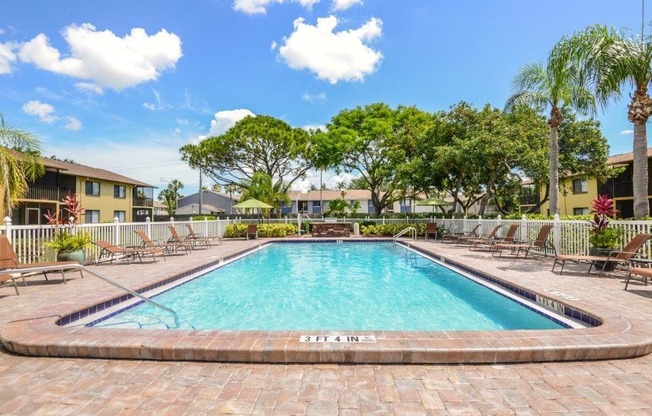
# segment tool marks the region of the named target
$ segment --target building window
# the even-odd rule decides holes
[[[577,194],[582,193],[588,193],[588,182],[584,179],[574,179],[573,182],[573,193]]]
[[[126,222],[126,212],[124,211],[114,211],[113,216],[114,220],[116,218],[118,218],[119,222],[123,223]]]
[[[411,206],[412,200],[408,199],[404,199],[400,201],[400,212],[403,213],[408,213],[412,212]]]
[[[303,213],[307,213],[308,211],[308,201],[298,201],[298,212]]]
[[[124,186],[118,185],[114,185],[114,198],[126,199],[126,187]]]
[[[85,194],[91,196],[100,196],[100,182],[86,181],[85,184]]]
[[[99,223],[100,221],[100,211],[98,210],[85,210],[85,223]]]
[[[315,214],[319,214],[322,212],[321,209],[321,201],[313,201],[313,209],[312,213]]]
[[[573,208],[573,215],[586,215],[590,214],[589,208]]]

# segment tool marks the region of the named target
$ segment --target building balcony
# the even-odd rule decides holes
[[[537,205],[540,201],[540,199],[538,195],[527,195],[523,196],[519,196],[519,205]]]
[[[29,187],[28,191],[22,199],[31,200],[37,200],[58,201],[67,193],[57,186],[33,185]]]
[[[135,197],[133,199],[133,206],[146,207],[153,207],[153,198]]]
[[[633,186],[632,182],[612,183],[608,182],[601,185],[598,190],[598,194],[605,194],[609,197],[612,198],[633,197]]]

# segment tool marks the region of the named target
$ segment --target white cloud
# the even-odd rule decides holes
[[[6,33],[6,31],[4,29],[0,28],[0,35],[2,35]]]
[[[624,130],[618,133],[620,135],[632,135],[634,133],[633,130],[627,129],[625,130]]]
[[[247,14],[265,14],[267,7],[273,4],[280,4],[284,3],[284,0],[234,0],[233,9]],[[290,0],[291,2],[298,3],[302,6],[310,9],[313,5],[317,4],[321,0]]]
[[[75,84],[75,86],[78,90],[84,92],[95,93],[99,95],[103,95],[104,91],[103,92],[103,88],[96,84],[89,82],[79,82]]]
[[[356,176],[350,173],[345,173],[330,175],[332,174],[328,174],[324,181],[330,189],[339,189],[339,187],[342,183],[346,186],[354,179],[358,178],[360,176]]]
[[[327,125],[319,124],[308,124],[310,125],[305,125],[301,127],[303,130],[307,131],[314,130],[312,131],[320,130],[323,132],[327,132],[328,130],[326,126]]]
[[[255,116],[254,113],[247,109],[236,109],[216,112],[212,121],[209,133],[209,137],[219,136],[223,134],[232,127],[240,120],[248,116]]]
[[[315,73],[319,79],[326,79],[332,84],[342,81],[363,81],[365,76],[374,72],[382,59],[382,54],[368,47],[365,43],[379,37],[382,32],[382,21],[377,18],[372,18],[359,28],[345,31],[333,32],[339,20],[334,16],[318,19],[315,27],[305,23],[303,18],[299,18],[294,21],[294,32],[288,37],[283,39],[283,44],[279,49],[280,55],[292,69],[307,69]]]
[[[321,92],[316,94],[311,94],[307,92],[302,95],[302,100],[306,101],[312,104],[321,104],[325,102],[327,97],[325,92]]]
[[[82,127],[82,122],[74,117],[68,117],[68,121],[65,125],[64,128],[71,131],[78,131],[83,128]]]
[[[168,104],[161,98],[161,94],[156,90],[153,89],[152,92],[154,95],[156,102],[157,103],[145,103],[144,102],[143,107],[151,111],[158,111],[168,109],[172,107],[172,106]]]
[[[173,68],[182,55],[181,41],[178,36],[163,29],[153,35],[148,35],[143,28],[133,28],[129,34],[119,37],[107,30],[98,32],[93,25],[87,23],[80,25],[70,25],[63,30],[63,36],[70,47],[71,55],[63,58],[59,50],[49,45],[49,39],[41,33],[28,42],[22,45],[18,54],[21,61],[31,63],[44,70],[88,80],[99,86],[119,90],[137,85],[144,82],[158,79],[163,70]]]
[[[182,118],[177,118],[176,121],[176,123],[180,125],[185,126],[191,123],[190,122],[188,119]]]
[[[335,11],[342,11],[347,9],[355,5],[362,5],[364,1],[360,0],[333,0],[332,6],[332,10]]]
[[[12,72],[12,68],[11,64],[16,61],[16,56],[13,50],[16,49],[17,45],[11,42],[5,43],[0,43],[0,74],[8,74]]]
[[[22,109],[24,113],[35,116],[39,117],[40,121],[44,123],[52,123],[57,119],[53,114],[55,109],[52,105],[35,100],[31,100],[23,105]]]
[[[278,45],[276,41],[272,41],[272,42],[270,46],[270,50],[274,51],[274,49],[275,51]]]

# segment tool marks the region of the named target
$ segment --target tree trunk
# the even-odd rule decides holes
[[[648,199],[648,165],[647,146],[646,125],[647,121],[652,113],[652,101],[647,93],[647,83],[637,86],[631,101],[628,107],[628,120],[634,124],[633,150],[633,203],[634,217],[639,218],[648,217],[650,213]]]
[[[550,144],[549,163],[550,167],[549,180],[549,215],[553,216],[559,212],[559,188],[558,165],[559,154],[558,139],[558,127],[562,120],[562,116],[560,110],[555,107],[551,111],[551,116],[548,123],[550,127]]]
[[[633,179],[634,217],[639,218],[648,217],[650,213],[648,199],[648,162],[647,149],[646,122],[634,123],[633,154]]]

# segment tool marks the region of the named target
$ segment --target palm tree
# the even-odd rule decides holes
[[[168,215],[172,216],[178,207],[178,199],[183,197],[178,191],[184,187],[183,183],[176,179],[169,182],[167,188],[163,190],[159,193],[158,199],[165,205],[168,212]]]
[[[515,77],[513,83],[514,94],[510,96],[505,106],[507,111],[512,111],[516,106],[525,105],[534,107],[540,110],[550,109],[548,124],[550,128],[550,149],[549,162],[550,166],[549,185],[550,216],[558,213],[559,204],[558,167],[559,152],[558,139],[558,129],[563,119],[561,108],[567,106],[581,113],[593,113],[595,109],[595,99],[589,90],[584,87],[580,73],[573,66],[550,60],[545,67],[541,63],[530,64],[523,67]]]
[[[39,141],[30,133],[12,126],[6,123],[4,118],[0,113],[0,176],[2,183],[2,191],[0,191],[0,206],[5,215],[11,215],[14,207],[18,200],[26,194],[29,188],[29,183],[34,181],[44,173],[44,168],[39,158]]]
[[[648,166],[646,124],[652,113],[652,101],[648,93],[648,86],[652,79],[652,38],[642,36],[638,39],[602,25],[592,25],[583,30],[563,39],[555,48],[552,53],[555,59],[571,62],[583,71],[589,83],[595,90],[596,98],[603,108],[613,99],[621,98],[623,85],[631,85],[634,89],[628,108],[628,120],[634,124],[633,151],[633,179],[634,217],[640,218],[649,216],[648,189]]]

